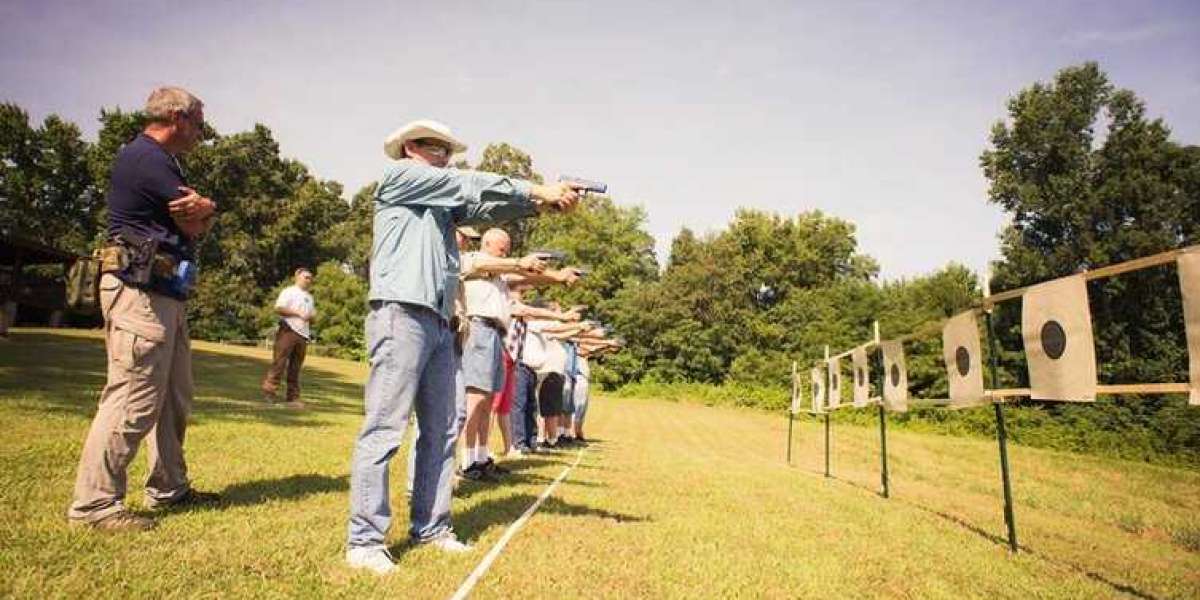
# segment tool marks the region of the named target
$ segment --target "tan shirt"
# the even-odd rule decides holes
[[[466,315],[473,317],[482,317],[496,320],[506,329],[511,325],[511,303],[507,284],[503,275],[498,275],[490,278],[475,278],[465,279],[463,285],[466,307]],[[472,270],[474,261],[479,257],[480,252],[470,252],[462,256],[462,272],[466,273]]]

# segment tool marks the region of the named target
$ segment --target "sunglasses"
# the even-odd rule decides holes
[[[189,122],[199,129],[202,129],[204,124],[204,119],[195,113],[180,111],[178,114],[185,120]]]
[[[423,139],[421,140],[415,140],[417,144],[427,152],[439,158],[448,158],[452,153],[452,149],[447,145],[439,141],[435,141]]]

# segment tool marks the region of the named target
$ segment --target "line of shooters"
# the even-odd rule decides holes
[[[573,268],[548,269],[547,254],[508,259],[509,237],[501,228],[488,229],[477,252],[460,254],[477,228],[575,208],[591,183],[574,181],[545,185],[484,172],[449,168],[450,157],[467,149],[444,124],[425,120],[408,123],[386,138],[383,150],[393,160],[376,187],[368,312],[365,323],[369,373],[365,387],[364,418],[352,454],[346,560],[349,565],[385,575],[397,568],[384,540],[391,521],[388,468],[413,413],[417,422],[410,467],[410,538],[452,553],[471,550],[452,531],[450,510],[457,440],[464,438],[461,478],[489,481],[504,473],[487,451],[491,412],[496,411],[505,452],[529,453],[582,439],[589,375],[587,357],[619,348],[596,324],[583,321],[579,310],[522,302],[524,293],[537,286],[574,283],[582,273]],[[116,154],[107,197],[109,243],[98,254],[98,302],[106,323],[107,379],[81,454],[68,521],[98,530],[131,531],[152,529],[156,522],[125,507],[128,466],[145,439],[151,465],[145,487],[147,507],[161,509],[220,503],[220,495],[192,488],[182,446],[194,392],[185,305],[196,279],[195,245],[216,220],[217,203],[189,187],[177,158],[199,143],[204,125],[203,102],[181,87],[155,89],[146,101],[146,128]]]

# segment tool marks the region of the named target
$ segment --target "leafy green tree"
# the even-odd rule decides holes
[[[531,157],[523,150],[502,142],[486,145],[479,162],[473,169],[539,183],[543,183],[543,177],[534,170]],[[527,249],[526,240],[531,230],[537,226],[537,219],[524,219],[505,224],[504,229],[509,233],[512,243],[512,251],[514,255],[523,254]],[[464,160],[459,168],[471,168]]]
[[[622,288],[657,279],[658,267],[653,251],[654,239],[645,229],[646,213],[641,207],[624,207],[616,205],[608,196],[585,199],[577,210],[564,214],[552,214],[541,217],[530,229],[527,240],[528,250],[551,249],[565,252],[569,263],[587,270],[586,275],[572,287],[550,287],[544,295],[567,305],[584,304],[594,309],[591,316],[603,319],[607,318],[606,301]]]
[[[1171,141],[1169,127],[1160,119],[1148,119],[1144,103],[1130,90],[1116,89],[1094,62],[1062,69],[1050,83],[1037,83],[1021,91],[1008,102],[1008,119],[993,126],[990,146],[980,158],[990,184],[989,198],[1011,215],[1011,223],[1001,235],[1003,260],[997,265],[992,289],[1001,290],[1030,284],[1199,242],[1200,188],[1200,149]],[[1156,268],[1088,284],[1102,383],[1186,381],[1186,349],[1177,277],[1173,268]],[[1091,432],[1146,428],[1154,442],[1200,450],[1200,419],[1179,409],[1184,401],[1177,398],[1127,396],[1102,399],[1097,406],[1050,405],[1044,408],[1054,418],[1072,421]],[[1000,312],[1001,338],[1006,348],[1005,375],[1009,383],[1023,384],[1027,377],[1020,357],[1019,310]]]
[[[658,282],[621,289],[609,306],[618,329],[629,341],[628,357],[613,366],[623,368],[618,380],[683,381],[721,383],[731,376],[737,381],[762,385],[786,383],[791,358],[816,357],[825,344],[837,344],[845,338],[860,341],[869,330],[872,314],[869,302],[878,303],[878,290],[869,283],[878,270],[873,260],[856,252],[853,225],[812,211],[793,218],[752,210],[740,210],[726,231],[699,238],[686,228],[675,238],[668,267]],[[765,286],[773,293],[766,303],[755,293]]]
[[[339,223],[335,224],[329,233],[332,250],[344,259],[354,273],[365,280],[369,277],[369,263],[371,254],[373,217],[373,198],[378,182],[372,182],[359,190],[352,199],[346,217]]]
[[[348,265],[329,260],[315,268],[313,284],[309,291],[313,296],[318,315],[312,324],[314,342],[331,355],[354,360],[365,360],[364,321],[367,311],[367,282],[351,271]],[[274,303],[280,293],[294,282],[294,278],[290,276],[282,280],[269,291],[257,313],[259,337],[273,336],[280,320],[275,310]]]
[[[333,350],[334,355],[363,361],[367,355],[364,335],[364,322],[367,312],[368,285],[364,279],[347,270],[344,265],[332,261],[321,264],[316,271],[312,291],[319,313],[315,324],[318,343]]]
[[[27,113],[15,104],[0,104],[0,222],[15,233],[44,243],[80,254],[88,253],[99,226],[98,214],[101,203],[86,167],[89,146],[82,138],[78,127],[54,115],[48,116],[38,128],[30,126]]]
[[[1196,184],[1200,152],[1171,142],[1169,128],[1159,119],[1148,119],[1143,102],[1131,91],[1114,89],[1095,62],[1061,70],[1051,84],[1038,83],[1018,93],[1009,103],[1009,120],[993,126],[990,146],[980,160],[990,184],[989,199],[1010,213],[1012,221],[1002,234],[1003,259],[997,266],[993,288],[998,290],[1027,285],[1088,269],[1150,255],[1200,241],[1196,218],[1200,192]],[[1089,287],[1093,314],[1098,324],[1097,345],[1102,380],[1115,382],[1180,380],[1186,373],[1180,302],[1173,269],[1157,269],[1091,283]],[[1007,347],[1019,346],[1011,318],[1005,325]],[[1108,125],[1101,140],[1096,131],[1106,120]],[[1009,365],[1019,380],[1021,368]]]

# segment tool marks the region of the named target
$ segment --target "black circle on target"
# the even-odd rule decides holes
[[[1045,323],[1041,330],[1041,339],[1043,350],[1049,358],[1057,360],[1065,353],[1066,345],[1066,335],[1062,326],[1056,320],[1050,320]]]
[[[835,373],[831,375],[831,387],[836,388],[840,387],[839,378],[839,374]]]
[[[970,365],[971,357],[969,351],[964,347],[960,346],[955,353],[955,357],[957,369],[961,376],[966,377],[970,372]]]
[[[864,383],[864,377],[863,370],[860,368],[856,370],[856,377],[858,386],[862,386]]]
[[[892,387],[898,387],[900,382],[900,371],[897,364],[893,364],[890,371],[891,383],[892,381]]]

